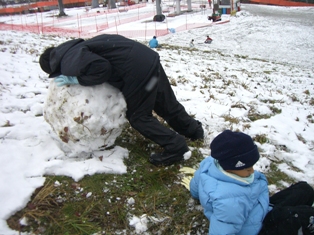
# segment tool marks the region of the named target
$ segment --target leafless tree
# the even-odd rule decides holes
[[[116,6],[115,0],[109,0],[108,7],[108,8],[112,9],[117,7]]]
[[[65,12],[64,11],[64,7],[63,0],[58,0],[59,13],[59,17],[66,16]]]
[[[92,6],[90,7],[94,8],[98,8],[99,7],[99,3],[98,0],[92,0]]]

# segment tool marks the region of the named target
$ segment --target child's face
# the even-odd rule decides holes
[[[246,178],[244,177],[249,177],[250,175],[254,173],[254,169],[253,166],[251,167],[240,170],[226,170],[227,172],[232,173],[241,177]]]

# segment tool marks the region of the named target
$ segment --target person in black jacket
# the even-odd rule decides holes
[[[201,123],[190,116],[176,98],[163,68],[158,54],[143,44],[119,35],[108,35],[104,34],[92,38],[88,40],[80,39],[76,39],[70,40],[56,47],[47,48],[41,56],[39,61],[42,70],[49,74],[49,78],[54,78],[58,85],[79,84],[83,86],[89,86],[101,84],[106,82],[122,91],[127,104],[126,116],[131,126],[145,137],[148,138],[164,148],[164,152],[152,154],[148,160],[155,165],[170,165],[183,159],[183,155],[189,151],[184,136],[193,140],[204,139],[204,132]],[[173,130],[170,129],[161,124],[152,114],[153,110],[166,121]]]

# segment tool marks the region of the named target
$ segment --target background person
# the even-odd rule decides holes
[[[189,44],[190,47],[194,47],[194,39],[192,39]]]
[[[210,9],[212,9],[212,1],[210,0],[208,0],[209,8]]]
[[[207,37],[205,41],[203,42],[209,44],[214,40],[208,36],[207,35]]]
[[[149,41],[149,47],[152,48],[156,48],[160,47],[158,43],[158,39],[157,41],[156,36],[152,36],[154,37]]]

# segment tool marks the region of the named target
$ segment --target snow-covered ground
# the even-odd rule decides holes
[[[242,11],[233,17],[225,16],[231,22],[187,31],[180,31],[158,38],[160,43],[178,46],[174,49],[158,49],[163,65],[173,85],[177,97],[187,110],[203,123],[205,131],[205,147],[201,150],[206,158],[210,153],[209,144],[214,137],[224,129],[240,130],[254,137],[266,136],[267,140],[265,144],[258,144],[262,156],[255,169],[266,172],[271,161],[278,163],[278,168],[296,180],[305,180],[314,186],[314,70],[313,66],[314,56],[314,42],[312,38],[314,34],[314,7],[295,8],[255,5],[241,5]],[[25,206],[35,189],[43,185],[46,174],[58,174],[67,175],[79,181],[85,174],[104,173],[115,173],[120,174],[127,171],[122,159],[128,156],[127,150],[118,146],[109,151],[95,151],[92,158],[84,156],[75,157],[64,151],[56,134],[42,116],[50,82],[46,74],[39,68],[38,59],[45,47],[58,44],[68,39],[61,36],[51,36],[9,31],[0,31],[0,100],[1,104],[0,115],[0,199],[0,234],[9,235],[18,233],[9,229],[6,224],[6,219]],[[167,24],[167,28],[175,28],[188,21],[208,23],[207,14],[198,13],[168,18],[166,22],[158,23],[158,27]],[[117,30],[136,29],[147,27],[156,28],[156,23],[142,24],[151,18],[121,25]],[[21,22],[20,16],[0,17],[2,23]],[[248,118],[254,114],[271,117],[253,121]],[[214,41],[209,46],[203,43],[208,34]],[[188,49],[191,38],[195,40],[195,50]],[[36,22],[36,15],[27,15],[28,22]],[[130,10],[124,14],[137,14],[139,10]],[[147,7],[151,10],[154,6],[148,3]],[[71,9],[66,9],[66,13],[71,15]],[[234,122],[228,122],[227,118],[233,118]],[[133,219],[131,225],[137,228]],[[104,29],[103,33],[111,31]]]

